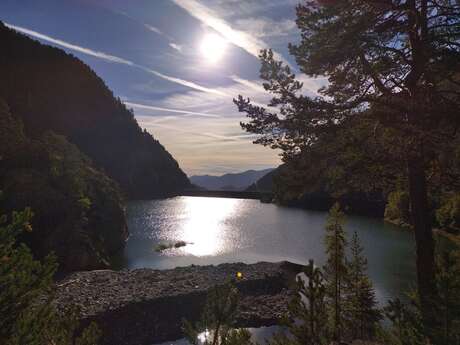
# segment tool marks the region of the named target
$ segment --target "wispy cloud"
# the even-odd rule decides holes
[[[169,46],[174,49],[180,52],[181,54],[183,49],[183,47],[182,46],[175,43],[170,43]]]
[[[236,108],[231,100],[239,95],[250,98],[253,104],[265,107],[269,103],[271,96],[263,87],[260,80],[249,80],[233,74],[230,79],[234,82],[228,85],[215,88],[219,92],[219,96],[208,93],[204,93],[191,90],[184,93],[176,94],[171,95],[162,100],[161,105],[167,108],[174,108],[205,109],[212,113],[216,113],[218,108],[218,113],[227,116],[234,116],[236,112]],[[297,79],[303,83],[302,93],[311,96],[316,96],[319,88],[327,83],[326,78],[321,78],[313,79],[301,74]]]
[[[235,118],[231,119],[209,119],[202,121],[180,117],[175,119],[170,117],[165,121],[160,123],[151,117],[147,116],[135,116],[141,126],[153,134],[179,162],[182,168],[189,174],[200,174],[207,173],[216,174],[249,169],[257,169],[277,166],[280,161],[277,151],[268,149],[261,146],[250,144],[254,137],[240,133],[238,122]]]
[[[26,28],[21,27],[6,23],[3,23],[8,27],[17,31],[36,38],[41,40],[46,41],[65,48],[75,51],[98,58],[110,62],[134,66],[135,64],[128,60],[98,51],[93,50],[69,43],[59,39],[54,38]]]
[[[149,124],[154,127],[162,128],[172,130],[178,132],[189,134],[201,137],[205,137],[215,139],[217,139],[219,143],[231,141],[235,142],[236,141],[240,141],[246,138],[246,137],[240,135],[232,136],[219,134],[207,131],[197,131],[186,129],[182,126],[177,126],[160,123],[154,120],[152,121],[145,116],[137,116],[137,118],[144,126]]]
[[[262,49],[266,49],[270,47],[263,41],[255,37],[244,31],[232,28],[225,20],[221,18],[214,11],[195,0],[173,0],[175,4],[186,10],[189,14],[201,21],[202,23],[216,31],[231,43],[243,49],[250,54],[257,57]],[[287,63],[286,59],[281,54],[274,52],[276,58]]]
[[[151,31],[156,33],[160,35],[165,35],[161,30],[149,24],[141,23],[145,26],[144,27]]]
[[[128,106],[137,109],[151,110],[154,111],[169,112],[188,115],[194,115],[204,117],[210,117],[215,118],[222,117],[219,115],[207,113],[183,110],[168,108],[154,106],[150,105],[146,105],[142,104],[129,102],[125,101],[124,103]]]
[[[245,79],[240,77],[236,75],[232,75],[231,78],[231,79],[237,83],[247,87],[252,90],[257,92],[261,92],[266,93],[262,85],[255,81]]]
[[[240,18],[256,16],[259,17],[269,11],[277,11],[278,8],[289,7],[293,9],[301,0],[259,0],[255,1],[249,0],[201,0],[208,4],[212,4],[222,18]]]
[[[238,19],[235,22],[236,27],[249,33],[253,36],[259,38],[270,37],[285,36],[289,35],[293,33],[297,27],[295,21],[291,19],[287,19],[281,20],[276,21],[270,18],[263,18],[265,17],[255,18],[251,17],[251,18]]]
[[[98,58],[108,62],[126,65],[140,69],[146,72],[168,81],[196,90],[217,95],[225,95],[217,90],[199,85],[196,83],[179,78],[170,76],[159,72],[150,68],[137,64],[129,60],[112,55],[99,51],[94,50],[77,45],[58,39],[40,33],[29,29],[6,23],[5,24],[6,26],[17,31],[38,39],[84,54]]]
[[[125,12],[112,9],[107,9],[113,13],[117,14],[129,19],[130,20],[143,26],[144,28],[161,36],[163,36],[169,39],[171,39],[171,37],[162,31],[158,28],[150,24],[145,23],[133,17],[127,13]]]

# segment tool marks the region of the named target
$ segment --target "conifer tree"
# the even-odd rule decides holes
[[[460,253],[456,253],[451,251],[444,251],[437,256],[437,269],[436,280],[439,298],[438,302],[439,314],[441,320],[441,324],[437,336],[437,344],[442,345],[460,345]]]
[[[326,263],[324,267],[324,271],[326,282],[326,289],[329,302],[333,328],[334,340],[338,342],[342,339],[343,317],[343,309],[344,289],[348,272],[345,253],[347,243],[343,227],[345,214],[340,209],[339,203],[337,203],[331,208],[326,226],[326,234],[325,239],[327,259]]]
[[[460,94],[459,88],[460,54],[460,3],[456,0],[389,0],[359,1],[305,0],[297,8],[297,25],[300,31],[300,43],[290,46],[290,51],[304,77],[327,76],[328,82],[315,96],[309,97],[301,81],[306,78],[297,78],[290,65],[278,60],[272,50],[261,51],[261,77],[264,81],[264,88],[273,95],[266,108],[240,96],[235,101],[239,111],[246,113],[251,121],[241,124],[245,130],[259,136],[255,142],[283,151],[283,159],[288,162],[315,149],[318,143],[326,145],[349,129],[351,123],[366,127],[350,145],[352,153],[343,159],[349,161],[359,154],[361,147],[373,146],[377,170],[371,182],[378,185],[395,166],[401,166],[399,173],[404,175],[410,202],[411,220],[416,239],[417,280],[423,318],[428,330],[437,323],[435,301],[436,295],[434,241],[432,230],[428,183],[430,164],[451,147],[459,126]],[[366,170],[366,161],[362,161],[356,176]]]
[[[313,260],[310,260],[308,264],[303,271],[306,277],[306,281],[300,277],[297,278],[297,294],[289,307],[290,317],[296,321],[288,323],[288,328],[293,337],[289,343],[293,345],[319,345],[328,344],[330,340],[330,334],[328,326],[326,303],[326,289],[323,275],[319,267],[315,267]]]
[[[437,266],[435,283],[437,287],[438,297],[436,301],[438,322],[436,327],[431,330],[432,337],[428,340],[427,335],[426,326],[422,321],[422,314],[419,295],[416,291],[408,294],[409,299],[409,303],[403,303],[398,299],[390,301],[388,306],[384,308],[385,314],[392,324],[392,326],[388,332],[383,332],[383,339],[385,344],[394,345],[460,345],[460,268],[459,253],[447,248],[441,251],[436,255]]]
[[[367,275],[367,260],[363,254],[363,248],[360,243],[358,234],[354,231],[350,246],[350,252],[351,256],[348,265],[347,296],[347,309],[346,313],[347,323],[351,332],[352,339],[367,339],[372,338],[375,334],[377,323],[381,318],[381,314],[377,307],[377,303],[374,289],[371,281]]]
[[[47,345],[51,344],[68,345],[96,345],[99,333],[97,327],[93,324],[77,336],[78,323],[73,313],[67,317],[62,317],[58,315],[52,303],[53,291],[53,276],[57,267],[56,260],[51,254],[41,262],[34,259],[28,247],[24,244],[18,243],[17,239],[23,231],[33,231],[30,222],[33,214],[29,208],[21,212],[13,212],[9,220],[6,215],[0,215],[0,344],[5,345]]]
[[[238,301],[238,292],[236,287],[232,283],[228,283],[222,286],[215,286],[208,294],[207,300],[200,320],[195,325],[184,319],[184,332],[189,342],[194,345],[204,344],[205,345],[253,345],[249,331],[245,329],[234,329],[234,324],[236,316]]]
[[[404,303],[398,298],[389,301],[388,305],[384,309],[385,315],[391,323],[391,326],[388,331],[383,331],[380,337],[385,345],[425,345],[430,344],[424,334],[419,302],[416,294],[409,294],[410,302],[409,304]]]
[[[304,267],[303,271],[305,278],[298,276],[296,283],[296,294],[289,306],[289,314],[283,322],[289,332],[277,332],[269,342],[270,345],[329,345],[332,338],[328,317],[326,288],[323,274],[320,268],[315,266],[313,260],[309,260],[308,265]]]

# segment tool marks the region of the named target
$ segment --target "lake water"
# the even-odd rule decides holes
[[[127,207],[128,224],[131,235],[127,243],[123,256],[121,266],[127,268],[148,268],[165,269],[193,264],[200,265],[234,262],[254,263],[260,261],[274,262],[284,260],[304,264],[310,259],[314,259],[316,264],[320,265],[324,263],[324,229],[327,213],[282,207],[272,204],[265,204],[256,200],[221,198],[189,197],[176,197],[170,199],[135,202],[129,203]],[[369,263],[369,274],[374,284],[379,302],[383,304],[390,298],[400,296],[415,283],[414,239],[411,233],[377,219],[353,216],[348,216],[345,227],[350,239],[354,230],[359,235]],[[188,243],[185,247],[169,249],[160,253],[155,250],[158,244],[183,241]]]
[[[254,263],[260,261],[269,261],[274,262],[284,260],[304,264],[310,259],[314,259],[316,264],[321,265],[325,262],[324,245],[324,227],[328,213],[282,207],[272,204],[265,204],[256,200],[221,198],[189,197],[177,197],[163,200],[130,202],[127,207],[128,226],[131,234],[122,257],[120,265],[125,268],[145,268],[166,269],[194,264],[198,265],[217,264],[228,262]],[[379,303],[384,306],[389,298],[403,297],[405,291],[414,286],[415,278],[415,255],[413,235],[407,231],[373,218],[349,216],[345,226],[349,239],[355,230],[360,237],[369,265],[369,274],[374,284]],[[254,341],[261,343],[279,330],[278,326],[250,329]],[[187,246],[156,252],[158,244],[173,244],[179,241],[187,242]],[[185,339],[175,340],[160,345],[189,345]]]

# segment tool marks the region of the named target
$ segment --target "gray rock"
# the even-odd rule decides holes
[[[182,336],[181,326],[184,318],[193,321],[198,318],[205,302],[207,293],[210,288],[234,280],[240,293],[239,312],[235,326],[240,327],[257,327],[277,324],[287,311],[287,305],[292,296],[289,286],[293,283],[293,279],[302,267],[288,262],[274,263],[261,262],[254,264],[233,263],[214,266],[191,266],[165,270],[142,269],[117,271],[107,270],[76,272],[57,282],[56,305],[59,311],[63,313],[77,305],[80,309],[80,317],[83,327],[92,321],[96,321],[103,332],[102,340],[104,344],[130,345],[149,344],[177,339]],[[240,280],[236,276],[237,272],[241,272],[243,276]]]

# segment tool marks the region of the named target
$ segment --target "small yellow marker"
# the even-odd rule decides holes
[[[243,274],[241,272],[237,272],[236,276],[237,276],[238,279],[242,279],[243,278]]]

